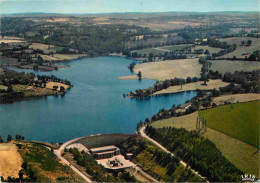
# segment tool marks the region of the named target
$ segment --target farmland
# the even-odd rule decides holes
[[[7,179],[8,176],[18,178],[18,174],[21,168],[21,166],[23,162],[23,160],[17,150],[17,148],[15,144],[7,143],[2,143],[4,144],[0,144],[0,175],[3,176],[4,179]]]
[[[259,69],[260,63],[256,61],[239,61],[221,60],[217,60],[213,61],[208,61],[212,64],[209,69],[214,71],[218,71],[219,73],[224,74],[227,72],[231,72],[232,73],[236,71],[251,71]]]
[[[218,48],[210,47],[206,45],[200,46],[198,45],[193,48],[192,49],[193,52],[196,50],[204,49],[203,50],[204,53],[207,49],[208,50],[210,54],[219,52],[219,51],[223,49]]]
[[[5,57],[1,55],[1,52],[0,54],[0,64],[4,64],[15,65],[19,64],[17,59],[13,58]]]
[[[219,131],[238,139],[247,143],[253,146],[258,147],[259,141],[259,101],[253,101],[255,102],[242,103],[232,104],[218,107],[206,110],[200,111],[200,116],[205,118],[207,122],[207,126],[211,128]]]
[[[135,66],[134,71],[137,74],[140,70],[142,74],[142,78],[148,79],[152,79],[161,80],[170,79],[176,77],[180,78],[194,77],[198,77],[200,76],[200,72],[201,66],[198,61],[198,59],[182,59],[178,60],[171,60],[160,62],[153,62],[138,64]],[[124,77],[118,77],[121,79],[133,79],[133,76],[128,77],[128,76]]]
[[[232,103],[243,102],[247,102],[251,101],[260,100],[260,95],[257,93],[250,93],[246,94],[238,94],[228,95],[224,95],[219,97],[213,98],[212,103],[216,103],[218,105],[222,105],[226,102]]]
[[[233,45],[231,44],[236,44],[237,47],[235,51],[232,52],[222,56],[224,58],[233,58],[234,56],[238,58],[245,58],[247,56],[248,58],[248,54],[252,53],[260,49],[260,42],[258,38],[242,37],[230,37],[232,38],[218,39],[222,42],[227,42],[227,44]],[[251,40],[252,42],[250,46],[243,46],[241,45],[241,41],[243,41],[248,42],[246,41]]]
[[[34,43],[28,47],[35,50],[40,49],[38,50],[43,50],[44,53],[49,53],[51,52],[56,53],[57,51],[61,51],[62,49],[62,47],[51,45],[44,44],[38,43]]]
[[[185,84],[181,86],[171,86],[166,89],[161,90],[155,93],[154,94],[154,95],[159,94],[175,93],[180,92],[186,91],[190,91],[198,89],[203,90],[208,90],[216,88],[217,89],[221,87],[227,86],[229,84],[220,80],[210,80],[211,81],[207,82],[207,85],[203,85],[204,82],[202,81],[200,81],[192,83]]]
[[[178,50],[192,46],[191,44],[182,44],[178,45],[166,46],[160,47],[148,48],[137,50],[132,51],[132,52],[136,52],[142,55],[142,57],[145,53],[148,56],[151,52],[154,55],[164,54],[166,52],[174,51]]]

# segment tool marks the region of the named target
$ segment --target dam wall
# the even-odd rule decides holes
[[[115,145],[115,146],[120,144],[127,140],[129,138],[137,136],[136,134],[99,134],[97,135],[87,136],[80,139],[72,143],[80,143],[89,149],[92,148],[104,146]]]

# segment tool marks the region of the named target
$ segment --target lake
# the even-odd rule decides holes
[[[120,80],[116,77],[133,74],[127,67],[133,60],[127,58],[107,56],[108,57],[86,58],[67,63],[70,67],[56,71],[48,72],[34,72],[35,74],[44,75],[54,75],[62,79],[69,79],[74,86],[64,97],[60,96],[51,96],[34,99],[8,104],[0,105],[0,134],[5,140],[8,133],[14,137],[16,134],[20,134],[29,140],[36,140],[52,142],[63,142],[77,137],[101,133],[135,133],[137,124],[141,119],[143,122],[146,117],[150,118],[162,108],[170,108],[174,104],[176,105],[185,103],[196,95],[195,91],[174,94],[166,96],[162,95],[152,97],[148,100],[144,100],[125,97],[122,95],[141,88],[146,88],[154,84],[156,80]],[[20,69],[14,69],[18,71],[23,71]],[[25,70],[25,72],[33,72],[31,71]]]

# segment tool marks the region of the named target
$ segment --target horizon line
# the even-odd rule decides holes
[[[259,13],[259,11],[239,11],[233,10],[235,11],[168,11],[160,12],[162,11],[154,12],[109,12],[91,13],[57,13],[51,12],[53,13],[47,12],[29,12],[11,13],[7,13],[1,14],[0,12],[0,15],[14,15],[31,14],[50,14],[67,15],[87,15],[104,14],[138,14],[147,14],[166,13],[223,13],[227,12],[242,13]]]

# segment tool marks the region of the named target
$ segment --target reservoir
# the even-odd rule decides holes
[[[8,133],[14,137],[16,134],[20,134],[29,140],[36,140],[52,142],[63,142],[81,136],[86,136],[91,134],[106,133],[135,133],[137,124],[140,120],[144,121],[146,117],[150,118],[162,108],[170,108],[174,104],[176,105],[185,103],[196,95],[195,91],[174,94],[166,96],[162,95],[152,97],[148,100],[146,99],[124,98],[122,95],[138,89],[147,88],[155,83],[155,80],[121,80],[116,77],[134,74],[127,67],[133,60],[120,57],[105,56],[107,57],[86,58],[68,63],[70,67],[56,71],[48,72],[33,72],[37,75],[54,75],[62,79],[68,79],[74,86],[67,93],[64,97],[60,96],[51,96],[39,98],[8,104],[0,105],[0,134],[5,140]],[[19,69],[14,69],[18,71],[31,72]]]

